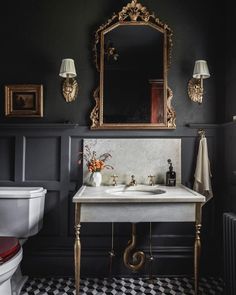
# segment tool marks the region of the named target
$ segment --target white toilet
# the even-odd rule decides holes
[[[24,284],[28,277],[22,277],[20,269],[20,263],[22,259],[23,252],[21,247],[28,237],[37,234],[40,229],[42,228],[46,190],[41,187],[0,187],[0,295],[19,295]]]

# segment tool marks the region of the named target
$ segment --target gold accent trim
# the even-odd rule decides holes
[[[133,251],[136,247],[136,224],[132,223],[132,237],[130,241],[129,240],[128,245],[125,250],[123,255],[123,259],[125,266],[129,269],[133,271],[137,271],[142,268],[145,262],[145,256],[144,252],[140,251],[139,251],[133,253]],[[132,252],[132,258],[130,257],[131,255]],[[129,261],[132,259],[132,262]]]
[[[147,22],[149,21],[150,15],[146,7],[141,4],[136,1],[138,0],[132,0],[132,2],[127,4],[127,6],[123,7],[122,11],[118,13],[119,17],[119,21],[124,21],[128,18],[130,18],[131,21],[137,21],[139,17],[143,21]]]
[[[103,30],[111,25],[118,17],[118,15],[114,14],[113,15],[109,20],[108,18],[108,20],[105,24],[101,25],[97,31],[96,30],[95,37],[95,42],[93,48],[94,56],[94,60],[96,67],[97,71],[100,72],[99,61],[97,45],[99,44],[100,40],[100,34]]]
[[[72,78],[67,78],[63,80],[62,85],[62,89],[63,97],[65,98],[66,102],[71,102],[75,100],[78,94],[78,91],[79,87],[77,82],[76,79]]]
[[[166,48],[168,53],[167,56],[167,68],[169,68],[171,64],[172,52],[173,42],[172,38],[173,36],[173,32],[169,26],[161,21],[158,17],[156,17],[154,12],[150,13],[143,5],[137,2],[137,0],[132,0],[132,2],[123,7],[121,11],[117,13],[113,13],[113,17],[109,18],[107,22],[101,25],[95,33],[95,40],[93,48],[94,56],[94,61],[98,72],[100,72],[99,61],[100,57],[99,59],[100,47],[98,51],[97,47],[100,42],[101,36],[102,31],[115,24],[123,24],[127,25],[129,23],[130,25],[139,24],[152,24],[158,26],[159,30],[166,34],[168,42],[167,41]],[[136,15],[139,14],[135,21],[132,21],[133,15]],[[124,21],[129,15],[130,21],[126,20],[124,23]],[[138,18],[141,18],[141,21],[138,21]]]
[[[43,117],[43,84],[15,84],[13,85],[5,85],[5,116],[8,117]],[[34,106],[27,107],[30,101]]]
[[[176,122],[176,115],[171,103],[173,96],[173,92],[167,87],[167,72],[171,63],[171,55],[173,44],[172,37],[173,33],[169,26],[161,21],[154,13],[150,13],[146,7],[141,4],[136,0],[133,0],[121,9],[121,11],[115,14],[105,23],[99,27],[95,34],[95,40],[93,48],[95,65],[98,72],[100,72],[100,85],[94,92],[95,106],[92,111],[90,117],[92,122],[91,129],[175,129],[176,127],[175,120]],[[124,25],[145,25],[150,26],[164,34],[164,44],[163,48],[164,54],[164,95],[165,99],[164,106],[164,123],[153,124],[151,123],[109,123],[103,123],[103,107],[104,61],[104,35],[115,28]]]
[[[160,124],[152,124],[150,127],[150,124],[112,124],[106,123],[108,124],[103,124],[103,126],[99,125],[100,105],[100,88],[98,87],[94,92],[94,98],[96,102],[95,106],[91,113],[90,118],[92,121],[91,129],[95,129],[100,128],[101,130],[104,126],[104,129],[120,129],[121,127],[124,129],[128,128],[137,129],[141,127],[144,129],[156,129],[157,127],[161,129],[161,128],[165,129],[166,127],[165,125],[161,126]],[[171,87],[167,87],[167,125],[169,129],[175,129],[176,127],[176,114],[172,106],[173,92],[170,88]]]
[[[76,291],[76,295],[79,295],[80,283],[80,273],[81,255],[81,251],[80,232],[80,227],[81,229],[80,220],[81,205],[80,203],[76,203],[75,206],[75,235],[74,252],[75,270],[75,281]]]
[[[188,86],[188,94],[191,100],[200,104],[202,103],[203,95],[203,89],[201,83],[201,81],[202,80],[193,78],[189,81]]]
[[[93,96],[95,100],[96,103],[95,106],[92,111],[90,115],[90,118],[92,122],[91,128],[98,128],[99,126],[99,116],[100,102],[100,98],[99,96],[100,90],[99,86],[94,92]]]
[[[176,113],[173,108],[172,106],[173,92],[170,88],[171,87],[167,87],[167,124],[168,128],[176,128]]]

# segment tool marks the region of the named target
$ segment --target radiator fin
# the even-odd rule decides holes
[[[224,276],[226,292],[227,295],[235,295],[236,293],[236,214],[232,213],[224,213],[223,218],[223,238],[224,260]]]

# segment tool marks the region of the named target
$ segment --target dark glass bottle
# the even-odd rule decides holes
[[[167,160],[169,161],[167,161],[169,165],[169,171],[166,172],[166,186],[175,186],[176,184],[176,173],[177,172],[173,171],[173,168],[172,163],[170,159]]]

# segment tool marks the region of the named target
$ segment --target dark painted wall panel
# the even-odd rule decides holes
[[[81,154],[83,146],[82,139],[77,137],[72,137],[71,140],[71,153],[70,172],[70,180],[73,181],[82,181],[82,165],[77,162],[82,159],[82,155]]]
[[[53,180],[57,181],[60,177],[60,138],[56,137],[43,137],[45,138],[39,137],[26,137],[25,164],[25,180],[29,181],[32,180],[45,180],[50,181],[48,180]],[[44,156],[47,155],[47,157]]]
[[[236,196],[236,152],[235,154],[236,148],[236,121],[235,123],[227,124],[222,128],[222,133],[225,145],[224,144],[224,149],[223,160],[224,168],[221,172],[224,176],[224,187],[222,188],[223,200],[225,211],[229,211],[236,212],[236,200],[235,202]]]
[[[227,29],[226,31],[225,44],[230,44],[225,47],[226,56],[225,63],[225,80],[222,81],[225,82],[225,91],[226,89],[225,98],[225,122],[231,122],[235,114],[236,116],[236,102],[235,98],[236,88],[235,80],[236,70],[236,37],[234,33],[233,35],[233,30],[235,22],[236,14],[236,9],[232,1],[228,0],[226,2],[226,11],[227,15],[226,22]]]
[[[0,172],[0,181],[14,181],[14,174],[15,154],[15,145],[14,138],[12,137],[0,137],[0,167],[1,165]]]
[[[58,192],[47,191],[47,193],[45,199],[45,207],[44,214],[43,227],[39,234],[39,236],[51,236],[49,237],[58,236],[60,233],[60,218],[58,218],[60,215],[60,193]]]

